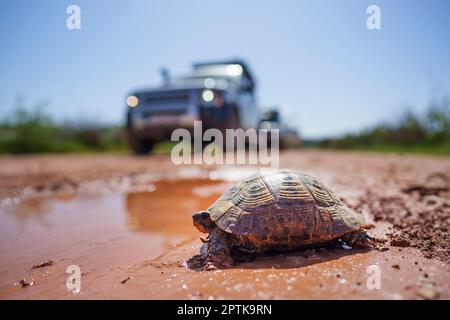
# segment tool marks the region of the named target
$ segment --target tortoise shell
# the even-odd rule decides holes
[[[360,230],[364,224],[362,217],[342,203],[338,197],[315,178],[309,175],[290,171],[279,171],[275,173],[253,176],[240,183],[233,186],[208,208],[211,219],[220,229],[234,236],[250,238],[256,241],[269,238],[279,242],[287,241],[287,239],[296,239],[297,244],[302,243],[311,243],[336,239],[347,233]]]

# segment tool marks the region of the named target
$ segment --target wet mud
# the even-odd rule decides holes
[[[52,181],[31,192],[16,181],[14,194],[4,191],[0,211],[0,298],[5,299],[238,299],[450,299],[449,236],[449,202],[448,175],[450,163],[447,158],[428,158],[378,155],[310,152],[305,153],[291,152],[282,155],[281,166],[315,175],[334,190],[350,206],[361,213],[371,225],[369,233],[386,241],[385,251],[332,248],[313,249],[280,254],[267,254],[229,269],[210,271],[195,271],[186,267],[185,261],[198,253],[201,244],[199,232],[192,226],[191,214],[207,207],[234,182],[250,175],[255,168],[235,168],[165,169],[167,159],[163,159],[160,172],[153,168],[157,165],[151,157],[139,173],[127,173],[126,169],[106,178],[91,173],[84,178],[75,172],[66,174],[70,180],[80,180],[52,191]],[[72,264],[81,268],[81,291],[77,295],[68,291],[66,270]]]

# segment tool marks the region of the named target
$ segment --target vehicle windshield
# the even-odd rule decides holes
[[[225,77],[229,78],[240,77],[242,76],[243,70],[242,66],[238,64],[209,64],[205,65],[199,65],[194,68],[193,73],[194,76],[200,76],[221,77]]]
[[[190,85],[199,86],[203,86],[209,88],[218,88],[225,89],[232,83],[238,83],[241,79],[243,71],[242,67],[237,64],[218,64],[216,65],[213,64],[209,65],[202,65],[196,66],[192,72],[184,76],[176,77],[170,80],[171,86],[186,86]]]

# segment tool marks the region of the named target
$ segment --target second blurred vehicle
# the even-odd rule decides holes
[[[260,129],[273,130],[278,130],[279,134],[279,148],[282,149],[300,146],[301,142],[300,138],[297,131],[293,128],[289,127],[283,120],[277,107],[271,107],[269,108],[263,108],[260,118],[260,123],[259,125]],[[270,135],[268,135],[268,146],[272,145],[271,144]]]

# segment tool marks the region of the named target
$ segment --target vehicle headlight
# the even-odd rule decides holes
[[[206,102],[212,102],[214,99],[214,92],[212,90],[206,89],[208,90],[203,90],[202,95],[202,99]]]
[[[238,64],[232,64],[227,67],[227,71],[228,75],[233,76],[240,76],[242,74],[243,70],[242,66]]]
[[[132,108],[137,106],[139,103],[139,101],[137,97],[132,95],[132,96],[127,97],[126,101],[128,106]]]

